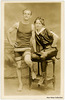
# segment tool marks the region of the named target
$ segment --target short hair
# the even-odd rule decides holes
[[[37,17],[34,22],[34,25],[38,19],[39,21],[40,19],[41,24],[45,26],[44,18],[38,17]]]
[[[31,12],[31,16],[32,15],[32,11],[29,9],[27,8],[23,10],[23,15],[25,10],[26,12],[26,10]]]

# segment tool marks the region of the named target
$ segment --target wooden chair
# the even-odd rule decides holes
[[[55,89],[55,58],[53,58],[49,60],[46,60],[46,71],[45,80],[44,84],[41,84],[45,86],[46,89],[48,83],[52,82],[53,84],[53,89]],[[29,88],[31,89],[32,82],[38,82],[40,78],[40,66],[41,68],[40,63],[42,64],[42,61],[40,60],[32,60],[33,62],[37,62],[38,64],[38,70],[37,74],[38,72],[37,76],[39,76],[34,80],[32,80],[31,73],[31,69],[29,67]],[[47,75],[47,71],[48,63],[52,63],[53,65],[53,74],[52,78],[49,78],[48,80]]]

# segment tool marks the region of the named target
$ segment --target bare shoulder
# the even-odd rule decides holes
[[[19,22],[16,22],[13,26],[16,28],[20,27],[19,26]]]
[[[31,24],[31,28],[33,32],[34,29],[34,24]]]

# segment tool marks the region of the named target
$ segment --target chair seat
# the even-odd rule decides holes
[[[39,58],[31,58],[32,61],[37,62],[43,62],[44,60],[44,59],[37,57]],[[51,62],[55,60],[55,57],[53,57],[51,58],[46,60],[46,62],[50,63]]]

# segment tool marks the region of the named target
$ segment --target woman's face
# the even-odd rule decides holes
[[[35,28],[36,30],[40,30],[43,26],[39,19],[37,21],[36,19]]]

